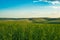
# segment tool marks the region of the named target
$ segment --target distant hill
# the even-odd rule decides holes
[[[0,18],[0,20],[23,20],[27,21],[28,20],[33,22],[34,23],[52,23],[56,24],[56,23],[60,24],[60,18]]]

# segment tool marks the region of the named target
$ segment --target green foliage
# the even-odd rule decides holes
[[[28,21],[0,21],[0,40],[60,40],[60,24],[42,24],[32,23]]]

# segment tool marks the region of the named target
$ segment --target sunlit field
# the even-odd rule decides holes
[[[20,21],[19,20],[17,21],[10,20],[8,21],[9,20],[3,21],[1,19],[0,24],[0,40],[60,40],[60,24],[52,24],[44,23],[46,24],[41,23],[43,24],[38,23],[34,23],[30,21],[26,20],[28,21],[22,21],[24,20]]]

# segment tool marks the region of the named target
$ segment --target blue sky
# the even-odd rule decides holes
[[[59,14],[60,16],[60,10],[59,12],[60,8],[60,1],[58,1],[52,0],[54,1],[48,0],[0,0],[0,18],[24,18],[37,17],[60,17]]]

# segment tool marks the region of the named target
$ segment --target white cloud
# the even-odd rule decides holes
[[[60,6],[48,6],[51,8],[58,10],[59,9],[60,11]]]
[[[56,9],[60,9],[60,6],[51,6]]]
[[[33,0],[34,3],[42,1],[47,2],[53,5],[60,4],[60,2],[58,1],[54,1],[42,0],[35,0],[37,1]]]
[[[53,5],[60,4],[60,2],[58,1],[51,1],[49,2]]]

